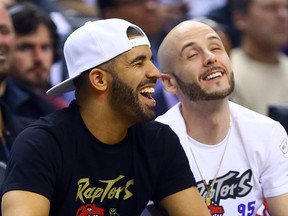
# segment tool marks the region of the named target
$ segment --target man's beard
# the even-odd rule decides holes
[[[113,80],[112,84],[112,88],[110,100],[111,105],[125,113],[127,115],[135,119],[135,122],[140,123],[138,122],[143,122],[151,120],[155,118],[155,114],[153,110],[150,108],[141,106],[141,104],[139,100],[137,92],[133,91],[133,89],[119,79],[119,78],[115,72],[112,72]]]
[[[185,82],[178,77],[177,75],[173,74],[180,88],[184,95],[188,97],[190,101],[202,101],[215,100],[222,99],[228,96],[233,92],[235,85],[233,72],[230,72],[231,76],[229,78],[229,88],[222,91],[212,92],[214,93],[208,93],[204,90],[203,90],[199,84],[195,82],[193,83],[189,83]]]

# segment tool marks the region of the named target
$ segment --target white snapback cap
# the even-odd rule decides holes
[[[131,49],[136,46],[147,45],[150,47],[150,43],[146,35],[140,27],[122,19],[113,18],[111,19],[105,19],[93,21],[89,21],[71,33],[65,42],[64,47],[64,56],[68,70],[69,78],[47,90],[47,94],[59,94],[75,90],[73,80],[83,72],[89,69],[97,66],[112,59],[117,56]],[[139,37],[129,40],[127,34],[127,30],[130,26],[139,30],[143,33],[143,37]]]

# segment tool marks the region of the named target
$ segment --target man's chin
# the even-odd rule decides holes
[[[139,114],[140,120],[142,123],[145,122],[150,121],[155,119],[156,115],[153,109],[151,108],[146,108],[146,110],[142,112],[141,116],[141,118]]]

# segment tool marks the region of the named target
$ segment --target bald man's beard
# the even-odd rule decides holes
[[[233,72],[231,72],[228,80],[229,84],[229,88],[225,89],[225,90],[209,93],[202,89],[200,85],[196,82],[192,83],[185,82],[181,79],[177,75],[173,74],[180,88],[183,93],[189,100],[194,101],[205,101],[222,99],[228,96],[233,92],[235,85],[234,76]]]

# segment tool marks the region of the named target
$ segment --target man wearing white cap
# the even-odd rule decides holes
[[[153,109],[157,102],[151,96],[154,91],[155,83],[160,76],[159,72],[153,64],[150,44],[145,34],[139,27],[120,19],[106,19],[87,23],[72,33],[64,44],[64,54],[70,78],[48,90],[48,94],[55,94],[75,90],[76,101],[71,102],[69,107],[40,119],[19,135],[15,142],[2,189],[2,216],[19,215],[23,216],[94,215],[114,215],[131,216],[140,215],[149,200],[153,200],[157,204],[169,215],[180,216],[209,216],[208,211],[196,187],[194,177],[190,170],[188,161],[176,135],[169,127],[157,122],[146,122],[155,116]]]

